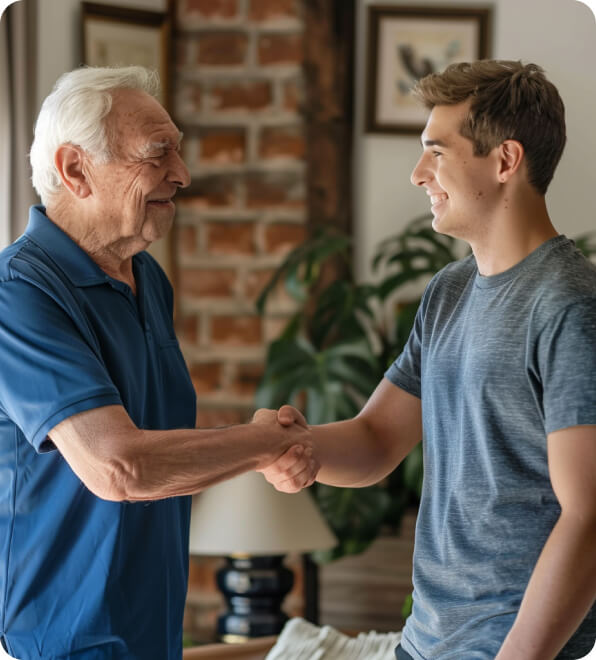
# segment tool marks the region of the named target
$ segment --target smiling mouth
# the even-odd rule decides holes
[[[158,200],[149,200],[148,204],[163,206],[173,205],[173,202],[171,198],[164,198],[166,199]]]
[[[431,206],[434,206],[448,199],[448,195],[444,193],[440,193],[442,194],[436,194],[430,195]]]

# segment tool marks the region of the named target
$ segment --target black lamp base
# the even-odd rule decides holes
[[[219,617],[217,629],[219,638],[225,642],[241,642],[251,638],[279,634],[289,617],[280,609],[283,600],[292,587],[294,580],[292,572],[283,565],[283,556],[256,557],[234,556],[226,558],[226,565],[217,572],[217,583],[225,598],[229,610]]]

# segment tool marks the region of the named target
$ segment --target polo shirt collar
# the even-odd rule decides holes
[[[45,206],[37,205],[30,208],[28,225],[25,231],[25,236],[51,257],[53,261],[57,264],[75,286],[91,286],[104,283],[111,279],[91,258],[88,254],[54,223],[45,215]]]

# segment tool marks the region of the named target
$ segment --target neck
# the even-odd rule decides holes
[[[46,215],[65,233],[110,277],[125,282],[136,295],[136,285],[132,265],[132,255],[125,254],[118,242],[108,245],[102,244],[95,232],[93,222],[86,222],[80,210],[74,209],[68,201],[58,197],[55,201],[49,202],[46,207]]]
[[[136,296],[136,281],[134,275],[132,257],[123,259],[115,252],[110,252],[106,250],[95,253],[85,250],[87,253],[104,272],[112,278],[123,282],[129,286]]]
[[[485,276],[495,275],[509,269],[521,261],[541,245],[558,234],[549,217],[544,197],[537,195],[523,196],[521,201],[512,200],[509,207],[505,208],[506,212],[497,215],[485,226],[481,236],[469,241],[476,260],[479,272]]]

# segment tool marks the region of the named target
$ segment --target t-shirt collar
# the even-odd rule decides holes
[[[477,271],[474,284],[479,288],[490,288],[497,287],[509,282],[517,277],[522,273],[532,268],[538,263],[552,250],[571,242],[565,235],[561,234],[549,239],[543,243],[518,263],[503,272],[490,276],[483,276]]]

